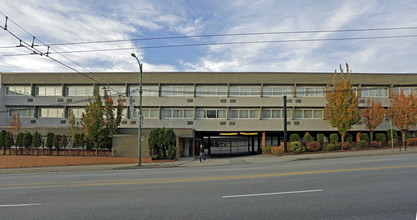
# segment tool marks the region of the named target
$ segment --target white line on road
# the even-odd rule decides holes
[[[4,205],[0,205],[0,208],[11,207],[17,207],[32,206],[39,206],[43,204],[39,203],[36,203],[34,204],[12,204]]]
[[[219,171],[231,171],[242,170],[257,169],[261,169],[259,168],[231,168],[227,169],[224,169],[210,170],[214,172]]]
[[[222,198],[231,198],[246,197],[263,196],[277,195],[292,194],[304,193],[319,192],[324,191],[321,189],[318,189],[314,190],[310,190],[298,191],[280,192],[270,193],[252,194],[238,195],[222,196]]]

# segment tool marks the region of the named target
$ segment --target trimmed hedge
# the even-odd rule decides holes
[[[350,143],[352,143],[353,139],[353,138],[352,134],[348,133],[347,135],[346,133],[345,140],[346,141]]]
[[[308,142],[306,145],[307,150],[311,152],[315,152],[320,150],[320,142],[316,141],[310,141],[312,142]]]
[[[325,143],[324,142],[324,139],[325,135],[321,133],[317,134],[317,138],[316,136],[318,142],[321,144]]]
[[[375,140],[383,143],[386,141],[386,135],[383,133],[377,133],[375,136]]]
[[[361,142],[363,140],[369,142],[369,137],[368,133],[361,133],[359,136]]]
[[[342,146],[342,150],[346,150],[350,149],[352,145],[351,142],[345,141],[347,142],[344,142]]]
[[[338,148],[340,147],[336,144],[328,144],[327,147],[327,151],[332,151],[340,149]]]
[[[330,143],[333,144],[338,144],[339,142],[339,137],[337,133],[332,133],[331,135],[330,133],[329,140],[330,138]]]
[[[306,148],[302,146],[300,142],[298,141],[294,141],[296,142],[291,142],[290,146],[290,150],[294,153],[302,153],[306,151]]]
[[[365,140],[361,140],[361,141],[357,143],[357,148],[360,149],[364,149],[368,147],[369,142]]]
[[[300,141],[300,137],[299,134],[295,133],[293,134],[291,134],[290,137],[290,142]]]
[[[313,141],[313,137],[309,134],[305,134],[303,138],[303,142],[305,143],[309,143],[309,142]]]

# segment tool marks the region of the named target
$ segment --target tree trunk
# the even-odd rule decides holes
[[[344,150],[343,148],[343,144],[345,139],[345,134],[341,134],[341,149]]]
[[[406,131],[402,131],[402,138],[404,145],[404,150],[406,151],[407,150],[406,137]]]
[[[373,139],[373,131],[370,131],[370,146],[373,147],[372,145]]]
[[[401,133],[401,142],[400,146],[399,151],[401,151],[401,148],[404,143],[405,139],[405,135],[406,131],[402,130]]]
[[[95,151],[97,151],[95,153],[97,154],[95,155],[97,158],[98,154],[98,149],[97,142],[94,142]]]
[[[17,155],[17,145],[15,145],[15,155]]]

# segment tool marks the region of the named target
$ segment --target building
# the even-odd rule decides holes
[[[261,146],[267,145],[276,146],[283,140],[283,96],[287,95],[288,119],[287,126],[289,134],[298,132],[302,137],[306,131],[314,136],[318,133],[330,134],[336,132],[323,117],[323,109],[326,103],[325,94],[327,85],[332,83],[333,73],[290,73],[268,72],[144,72],[143,77],[143,110],[144,120],[142,133],[144,137],[142,152],[147,155],[147,135],[152,128],[173,128],[177,136],[177,155],[192,156],[197,154],[199,144],[203,142],[208,148],[208,154],[260,153]],[[139,78],[138,73],[132,72],[79,73],[61,73],[0,73],[0,130],[8,128],[11,114],[18,113],[23,128],[29,131],[37,131],[45,134],[49,131],[69,134],[68,111],[72,107],[77,118],[81,117],[84,107],[93,94],[93,86],[97,85],[102,89],[105,85],[112,95],[121,95],[126,107],[121,125],[113,141],[113,150],[116,155],[125,156],[137,156],[138,108],[139,100],[138,96]],[[417,74],[358,74],[353,73],[350,78],[362,106],[370,98],[379,100],[384,107],[389,107],[390,97],[401,89],[407,94],[412,92],[417,93]],[[367,131],[363,125],[359,124],[354,126],[350,133],[354,136],[359,132]],[[389,120],[385,120],[376,130],[385,133],[390,127]],[[135,98],[135,107],[131,112],[130,105],[130,97]]]

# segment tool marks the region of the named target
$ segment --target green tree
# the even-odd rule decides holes
[[[72,108],[70,108],[69,111],[69,118],[68,118],[70,126],[71,134],[70,138],[70,142],[69,151],[71,151],[71,147],[75,147],[77,146],[75,142],[75,137],[80,131],[79,122],[76,122],[75,115]],[[77,150],[77,156],[78,154],[78,148]]]
[[[37,152],[39,152],[38,149],[42,144],[42,138],[40,133],[36,132],[35,132],[32,137],[32,144],[37,150]],[[39,156],[39,153],[38,154]]]
[[[16,138],[15,145],[16,143],[16,147],[19,147],[19,152],[21,153],[19,153],[21,156],[24,145],[23,141],[24,135],[24,133],[23,132],[19,132]],[[15,153],[16,155],[16,152]]]
[[[54,138],[53,144],[56,150],[56,156],[59,156],[59,150],[62,144],[62,136],[60,135],[55,135]]]
[[[346,64],[346,75],[343,69],[340,65],[340,74],[335,73],[333,78],[333,82],[332,86],[327,86],[327,90],[326,97],[327,102],[324,111],[324,118],[329,119],[329,123],[332,127],[337,129],[341,136],[342,146],[345,139],[345,136],[349,130],[351,130],[352,126],[357,123],[360,119],[359,104],[359,97],[357,97],[352,88],[350,81],[350,73],[348,64]]]
[[[7,137],[8,139],[7,135],[7,131],[6,130],[2,130],[0,133],[0,148],[3,148],[4,152],[3,153],[4,156],[6,153],[6,147]]]
[[[151,130],[149,135],[148,138],[149,152],[152,156],[156,155],[160,155],[160,158],[163,158],[166,154],[169,148],[171,147],[170,151],[171,151],[172,151],[172,147],[170,146],[176,146],[176,136],[172,128],[167,129],[163,128],[157,128]],[[170,152],[171,156],[173,154]]]
[[[30,132],[26,132],[23,137],[23,144],[27,152],[27,155],[31,154],[30,153],[30,148],[32,144],[32,134]]]
[[[14,141],[13,134],[10,132],[7,133],[8,141],[6,143],[6,148],[10,149],[9,150],[9,155],[11,155],[11,147],[14,145]]]
[[[47,135],[45,144],[45,148],[46,146],[49,150],[49,155],[52,155],[52,146],[53,148],[55,134],[51,132],[48,132]]]

